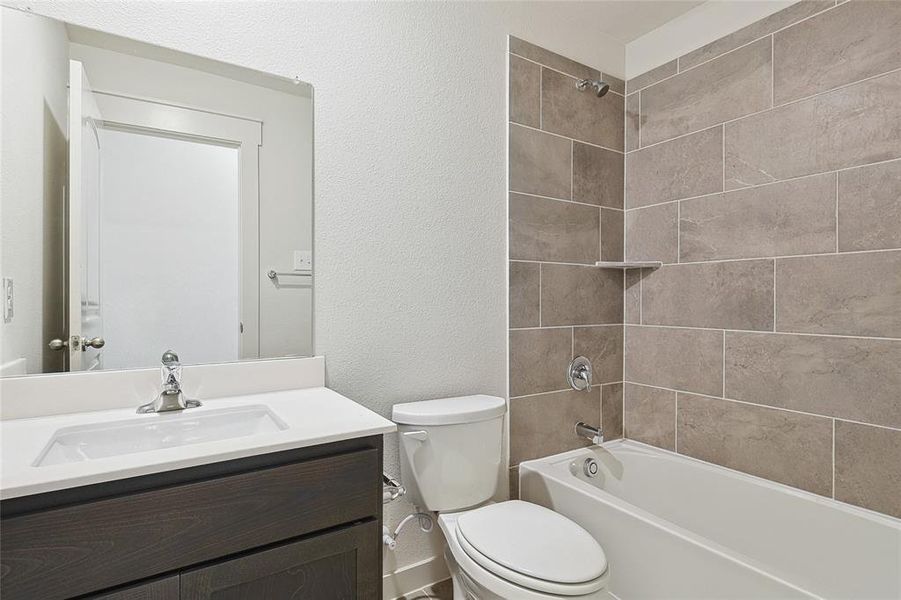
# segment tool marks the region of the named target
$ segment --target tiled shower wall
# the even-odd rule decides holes
[[[510,461],[514,484],[518,462],[544,456],[585,445],[572,433],[575,422],[603,423],[608,437],[620,437],[622,404],[623,272],[592,267],[597,260],[622,260],[623,205],[624,82],[523,41],[511,37],[509,60],[509,277]],[[575,355],[587,355],[594,365],[594,385],[588,393],[570,390],[564,373]],[[603,77],[612,87],[604,98],[576,89],[578,79]]]
[[[628,82],[626,133],[625,258],[662,260],[662,269],[627,273],[625,299],[624,429],[628,437],[901,518],[901,2],[804,1]]]

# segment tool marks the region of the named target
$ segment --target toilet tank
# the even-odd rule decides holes
[[[496,491],[502,455],[503,419],[507,404],[502,398],[483,395],[476,395],[399,404],[393,407],[392,419],[398,426],[402,479],[410,500],[418,507],[433,511],[455,511],[473,507],[490,499]]]

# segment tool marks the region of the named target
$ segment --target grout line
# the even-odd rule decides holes
[[[512,193],[520,195],[551,200],[564,203],[575,204],[583,206],[596,207],[619,211],[623,212],[625,209],[613,207],[609,207],[597,204],[593,204],[579,201],[549,196],[526,192],[517,191],[517,190],[510,189],[507,194]]]
[[[771,68],[770,72],[771,78],[771,101],[770,108],[773,108],[775,105],[775,34],[770,34],[771,58]]]
[[[574,147],[575,141],[571,139],[570,142],[570,180],[569,201],[573,201],[574,197]]]
[[[631,151],[636,151],[641,148],[641,132],[642,128],[641,126],[642,104],[642,98],[640,90],[638,93],[638,101],[637,140],[637,146]],[[626,149],[624,145],[624,154]]]
[[[544,66],[539,64],[539,130],[543,130],[543,107],[544,85],[543,86],[544,78]]]
[[[836,420],[834,417],[832,420],[832,469],[831,496],[834,500],[835,496],[835,472],[836,466],[835,457],[836,435]]]
[[[722,193],[725,193],[726,189],[726,134],[725,123],[722,126],[722,138],[721,142],[722,148],[721,147],[722,157]]]
[[[839,174],[837,171],[835,174],[835,252],[838,253],[840,252],[839,245]]]
[[[774,257],[773,262],[773,290],[772,294],[773,302],[773,327],[772,331],[776,332],[777,328],[776,323],[776,311],[777,307],[776,294],[776,260]]]
[[[726,397],[725,391],[726,389],[726,331],[727,330],[723,329],[722,336],[722,370],[721,374],[722,380],[722,397]]]
[[[548,330],[574,328],[593,328],[616,327],[622,327],[622,323],[602,323],[598,324],[578,324],[556,325],[546,325],[526,327],[511,327],[509,331],[527,331]]]
[[[639,269],[639,324],[643,324],[643,290],[644,268]]]
[[[698,195],[667,200],[650,204],[628,208],[624,210],[638,210],[644,208],[649,208],[678,201],[682,201],[691,200],[724,194],[732,194],[736,192],[777,185],[809,178],[818,177],[830,174],[838,174],[859,169],[864,169],[896,162],[901,162],[901,156],[894,158],[858,165],[814,173],[795,176],[763,183],[747,185],[742,187],[734,188],[716,192],[710,192]]]
[[[674,406],[674,452],[678,453],[678,406],[679,394],[675,393]]]
[[[677,248],[676,263],[681,263],[681,201],[677,201]]]
[[[580,143],[581,144],[620,154],[624,154],[624,150],[618,150],[605,146],[580,139],[574,138],[561,134],[543,129],[536,128],[532,126],[511,121],[510,124],[519,127],[533,131],[542,133],[559,138]]]
[[[796,258],[819,257],[840,257],[863,254],[875,254],[891,252],[901,252],[901,248],[885,248],[883,249],[861,250],[847,251],[838,253],[832,252],[813,253],[789,255],[767,256],[740,258],[714,259],[703,261],[691,261],[679,263],[670,263],[665,266],[676,266],[706,264],[760,260],[787,259]]]
[[[639,324],[624,324],[630,327],[640,327],[666,329],[673,329],[703,331],[724,331],[732,333],[739,333],[769,335],[786,335],[816,337],[861,340],[886,341],[894,342],[901,341],[901,337],[888,337],[868,336],[841,334],[831,334],[785,331],[753,330],[746,329],[722,328],[702,326],[689,326],[657,324],[641,323]]]
[[[713,395],[686,390],[627,380],[624,383],[652,388],[677,393],[682,393],[749,406],[751,406],[819,418],[827,419],[893,431],[901,431],[901,427],[894,427],[860,421],[836,416],[814,413],[772,405],[765,404],[725,397],[718,397]]]

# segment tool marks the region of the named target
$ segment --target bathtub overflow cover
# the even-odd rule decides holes
[[[588,477],[596,477],[598,473],[598,464],[596,460],[592,458],[585,458],[583,465],[583,470],[584,474]]]

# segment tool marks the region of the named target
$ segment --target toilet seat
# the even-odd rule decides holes
[[[565,517],[538,505],[517,500],[490,505],[461,514],[457,518],[454,533],[458,543],[467,556],[484,569],[505,580],[528,589],[558,596],[584,596],[602,589],[606,584],[608,577],[606,557],[599,544],[583,529]]]

